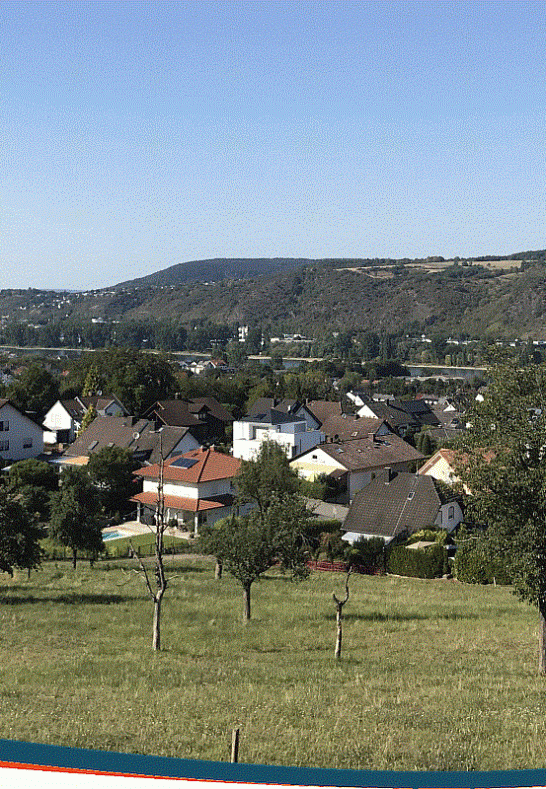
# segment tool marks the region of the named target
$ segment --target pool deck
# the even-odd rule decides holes
[[[155,530],[153,526],[150,526],[137,521],[130,521],[107,527],[102,530],[103,537],[113,532],[120,535],[118,537],[114,537],[110,539],[116,539],[143,534],[152,534]],[[182,539],[186,539],[190,536],[188,532],[185,532],[178,529],[170,528],[165,529],[165,535]]]

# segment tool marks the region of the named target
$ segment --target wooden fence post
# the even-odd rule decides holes
[[[238,727],[232,730],[231,756],[231,763],[238,763],[239,738],[240,730]]]

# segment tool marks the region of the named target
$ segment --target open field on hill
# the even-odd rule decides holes
[[[104,562],[91,569],[84,563],[74,573],[67,563],[49,564],[28,579],[25,572],[4,581],[0,592],[1,642],[0,737],[69,746],[223,761],[228,761],[231,728],[241,725],[240,762],[320,767],[413,770],[481,770],[544,767],[546,735],[546,681],[536,675],[536,611],[516,601],[507,588],[463,586],[459,582],[359,576],[351,577],[351,597],[345,608],[344,649],[341,663],[334,660],[335,610],[330,593],[343,591],[343,575],[318,572],[299,585],[273,573],[253,586],[253,620],[245,627],[241,622],[241,590],[229,576],[215,582],[209,559],[172,557],[168,566],[174,577],[165,597],[161,653],[151,653],[151,605],[140,578],[125,566]]]

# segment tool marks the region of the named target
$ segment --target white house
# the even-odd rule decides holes
[[[234,497],[234,478],[239,471],[241,463],[238,459],[211,449],[200,448],[169,459],[163,464],[163,489],[165,516],[167,520],[176,519],[180,527],[197,535],[200,523],[212,523],[231,514]],[[160,464],[154,464],[139,469],[134,473],[143,480],[143,491],[130,499],[138,504],[137,520],[147,522],[152,521],[158,506],[158,483],[160,472]]]
[[[43,423],[44,428],[47,432],[45,438],[47,443],[54,443],[71,444],[75,439],[85,414],[92,405],[100,416],[128,416],[128,411],[114,394],[103,396],[99,395],[84,397],[77,396],[73,399],[57,400],[45,415]]]
[[[0,459],[5,462],[12,462],[35,457],[42,454],[44,446],[43,429],[29,417],[22,413],[7,399],[0,399]]]
[[[292,458],[316,446],[324,441],[324,435],[319,429],[310,429],[305,419],[272,408],[261,414],[254,414],[233,423],[233,457],[247,460],[254,459],[259,452],[263,441],[272,441],[278,443],[285,451],[288,458]]]

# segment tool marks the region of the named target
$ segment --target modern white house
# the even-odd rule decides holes
[[[166,520],[176,519],[181,529],[198,534],[199,526],[204,523],[212,524],[218,520],[231,514],[234,500],[234,478],[238,474],[241,464],[240,460],[211,449],[200,448],[169,459],[163,463],[163,495]],[[143,480],[143,491],[130,499],[138,504],[137,521],[153,523],[158,504],[158,492],[160,472],[160,464],[154,464],[139,469],[134,473]]]
[[[0,459],[4,462],[11,462],[36,457],[43,453],[44,445],[43,429],[29,417],[21,412],[7,399],[0,399]]]
[[[324,435],[320,430],[309,428],[307,421],[303,418],[271,408],[264,413],[251,415],[233,423],[233,457],[248,460],[255,459],[264,441],[272,441],[279,444],[285,451],[288,458],[293,458],[314,447],[324,441]]]

